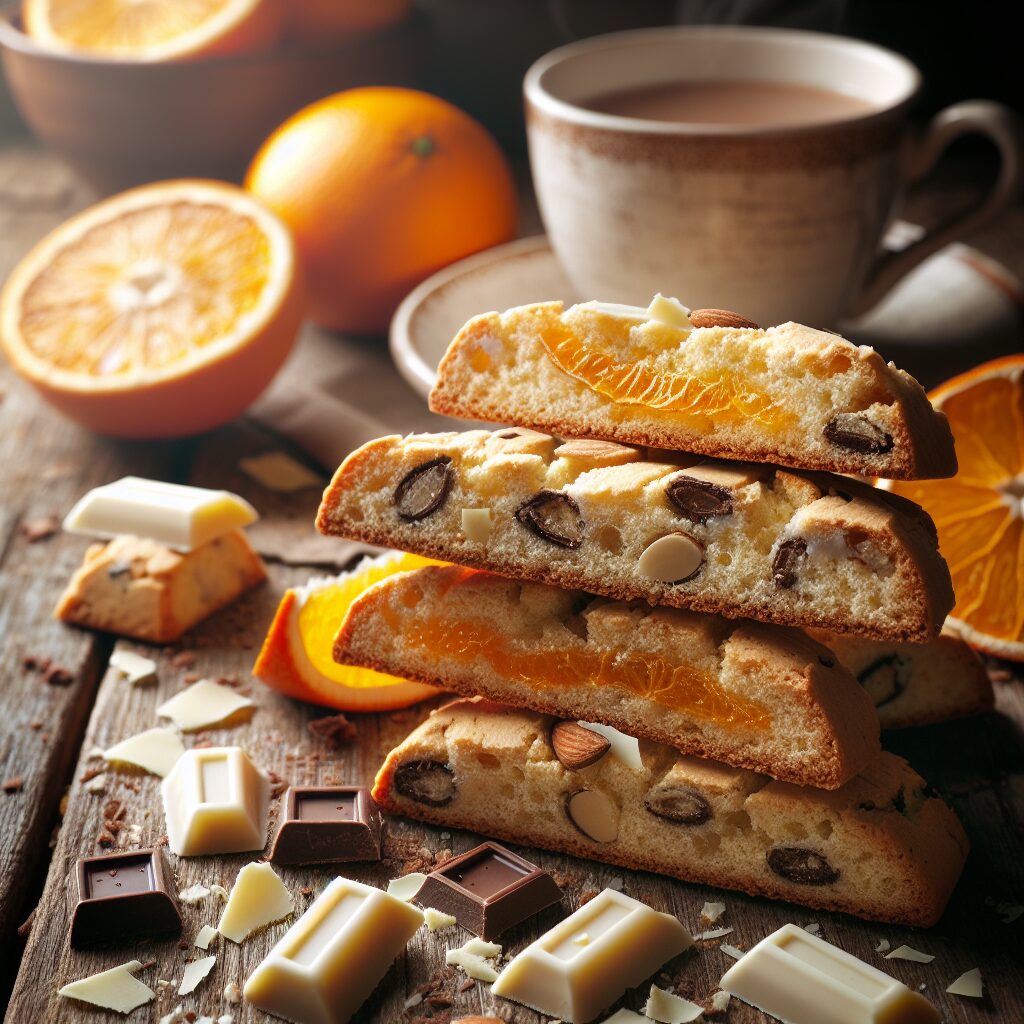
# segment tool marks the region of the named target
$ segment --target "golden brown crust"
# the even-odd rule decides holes
[[[795,630],[665,609],[650,612],[646,606],[608,604],[578,591],[561,593],[545,587],[521,587],[485,573],[468,574],[457,566],[437,566],[400,574],[376,584],[352,604],[336,638],[333,657],[341,664],[354,664],[470,696],[476,695],[558,717],[601,722],[694,755],[728,763],[803,785],[836,789],[876,759],[879,749],[877,718],[870,699],[847,670],[837,665],[828,650]],[[627,657],[645,657],[665,668],[698,666],[698,672],[713,673],[726,703],[733,692],[754,701],[765,717],[760,726],[744,726],[689,713],[663,700],[593,679],[575,683],[563,677],[558,686],[532,682],[504,658],[459,659],[450,640],[425,649],[415,639],[435,621],[443,621],[446,630],[476,627],[507,642],[509,652],[533,654],[540,648],[579,666],[585,657],[602,666]],[[589,635],[588,641],[558,620],[578,605],[572,624]],[[535,633],[546,616],[550,618],[542,638]]]
[[[884,753],[876,766],[832,794],[765,780],[742,771],[675,755],[670,750],[647,750],[644,770],[596,767],[573,773],[559,767],[547,739],[553,721],[530,712],[462,701],[438,710],[389,755],[377,775],[372,795],[386,811],[638,870],[645,870],[876,920],[928,926],[938,921],[962,868],[969,845],[957,818],[900,759]],[[694,826],[669,824],[645,812],[629,817],[638,792],[672,777],[699,780],[716,811],[711,820]],[[566,821],[562,794],[587,787],[632,804],[622,807],[618,839],[595,844]],[[763,866],[765,851],[793,843],[819,850],[842,870],[827,884],[804,884],[778,877]],[[399,765],[429,759],[449,765],[456,793],[446,806],[429,806],[400,793],[394,783]],[[688,834],[713,827],[720,809],[732,806],[748,819],[753,830],[725,831],[713,844]],[[539,788],[548,804],[527,803]],[[817,838],[818,826],[827,823],[828,839]],[[526,779],[510,786],[508,779]],[[807,838],[796,839],[803,827]]]
[[[810,627],[889,640],[924,642],[936,635],[954,600],[948,570],[935,545],[933,525],[922,510],[909,511],[879,491],[839,477],[797,474],[772,468],[771,492],[781,483],[799,506],[794,523],[805,511],[812,521],[837,532],[848,526],[891,558],[901,586],[899,601],[857,618],[844,602],[841,612],[822,611],[821,601],[803,597],[791,590],[775,590],[741,600],[731,587],[709,593],[702,578],[671,586],[638,579],[633,561],[626,572],[624,558],[616,572],[594,565],[592,546],[577,558],[556,547],[540,552],[529,547],[529,538],[506,542],[501,549],[468,541],[453,522],[443,531],[436,516],[421,522],[403,522],[390,505],[391,492],[416,459],[442,454],[460,459],[501,434],[478,431],[455,434],[392,436],[375,439],[349,455],[336,472],[325,494],[316,520],[319,531],[380,546],[393,547],[519,579],[584,590],[620,600],[642,599],[651,603],[799,627]],[[456,500],[467,506],[491,505],[513,496],[507,487],[498,494],[481,493],[460,482]],[[582,477],[592,489],[600,479],[635,465],[591,470]],[[639,519],[646,513],[627,496],[617,500],[619,512]],[[853,492],[851,501],[821,495],[823,485],[836,494]],[[501,463],[519,472],[530,455]],[[498,464],[489,450],[480,465]],[[760,564],[767,570],[771,558],[765,553]],[[534,491],[523,491],[520,497],[524,501]],[[567,489],[584,487],[583,480]]]
[[[737,436],[722,425],[711,434],[693,426],[693,417],[674,417],[638,406],[620,407],[554,367],[539,341],[538,325],[563,314],[561,303],[543,303],[499,313],[486,313],[471,320],[460,330],[443,357],[429,401],[432,411],[457,418],[502,423],[511,422],[563,436],[586,436],[665,449],[679,449],[717,458],[770,462],[788,467],[900,479],[927,479],[953,476],[957,467],[952,437],[945,415],[932,408],[919,382],[870,351],[856,348],[840,338],[792,324],[773,329],[795,331],[800,348],[847,349],[887,405],[885,430],[892,438],[891,450],[883,454],[865,454],[822,443],[820,436],[795,438],[787,445],[771,434]],[[503,339],[515,350],[515,358],[535,371],[520,375],[528,381],[543,373],[543,398],[528,388],[498,388],[493,365],[481,370],[470,363],[482,340]],[[479,377],[480,387],[467,387]]]

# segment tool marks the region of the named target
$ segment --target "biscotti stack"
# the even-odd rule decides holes
[[[335,659],[436,685],[471,698],[441,709],[389,754],[373,794],[391,812],[583,856],[878,919],[929,925],[939,917],[962,867],[968,843],[956,816],[907,764],[879,747],[879,712],[894,726],[979,710],[990,697],[977,681],[940,686],[920,668],[955,660],[976,681],[977,666],[952,637],[936,640],[954,596],[931,520],[919,507],[840,473],[903,479],[952,475],[957,467],[949,428],[912,377],[835,335],[788,323],[765,331],[725,310],[693,311],[658,296],[650,308],[546,303],[478,317],[462,328],[442,362],[430,407],[445,414],[517,424],[502,430],[381,437],[348,456],[325,494],[316,525],[321,531],[449,561],[385,579],[354,603],[336,638]]]

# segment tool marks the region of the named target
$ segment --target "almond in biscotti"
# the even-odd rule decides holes
[[[724,327],[746,329],[758,329],[758,324],[739,314],[728,310],[712,308],[691,310],[689,316],[690,322],[694,328]]]
[[[595,764],[610,750],[610,741],[605,737],[572,721],[561,721],[552,730],[551,741],[554,752],[564,767],[572,771],[577,771]]]

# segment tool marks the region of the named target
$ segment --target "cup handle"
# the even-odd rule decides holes
[[[903,174],[903,185],[923,179],[932,169],[945,150],[957,139],[965,135],[978,134],[990,138],[999,151],[1001,163],[998,178],[983,200],[928,232],[919,240],[902,250],[885,254],[875,264],[850,315],[862,313],[877,303],[902,277],[932,254],[991,218],[1017,196],[1024,184],[1024,128],[1018,117],[1005,106],[991,101],[971,100],[949,106],[934,117],[922,137],[911,144]]]

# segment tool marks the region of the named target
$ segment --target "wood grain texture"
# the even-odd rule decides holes
[[[218,956],[213,972],[191,997],[169,993],[126,1018],[58,998],[55,991],[66,982],[135,958],[157,962],[139,976],[155,989],[159,978],[180,980],[185,962],[203,954],[172,941],[133,942],[86,953],[68,948],[67,873],[79,855],[97,853],[108,801],[117,800],[126,808],[117,842],[138,845],[159,841],[165,832],[157,778],[106,771],[103,793],[89,792],[82,779],[101,765],[90,752],[156,724],[155,708],[194,674],[232,677],[248,688],[259,706],[247,722],[187,737],[186,743],[241,743],[259,764],[289,783],[367,783],[385,754],[425,715],[430,705],[391,715],[356,715],[357,742],[332,753],[308,731],[307,724],[325,711],[282,698],[250,680],[249,670],[283,588],[338,565],[330,541],[315,536],[311,526],[317,491],[286,498],[266,491],[237,471],[237,457],[279,446],[263,429],[243,422],[187,445],[120,445],[92,438],[56,417],[5,370],[0,377],[0,666],[3,681],[0,773],[26,778],[23,791],[0,795],[0,945],[7,938],[2,961],[14,964],[8,947],[33,875],[50,857],[47,840],[70,764],[74,765],[63,823],[6,1018],[7,1023],[153,1022],[176,1006],[215,1015],[232,1012],[238,1024],[265,1024],[273,1019],[249,1007],[225,1002],[224,985],[242,982],[288,924],[276,924],[239,946],[219,939],[209,950]],[[732,961],[718,948],[723,940],[746,949],[784,922],[819,923],[823,937],[925,992],[954,1024],[1024,1021],[1023,919],[1004,925],[997,905],[1024,903],[1024,687],[1018,675],[998,684],[998,711],[979,719],[887,735],[884,740],[950,797],[974,843],[966,873],[941,924],[926,931],[883,926],[527,849],[520,851],[556,874],[566,900],[502,937],[507,952],[514,953],[604,885],[620,878],[626,892],[678,917],[694,931],[705,900],[722,900],[732,935],[699,946],[670,964],[660,981],[699,1001],[709,996]],[[30,545],[17,529],[22,520],[63,512],[84,489],[128,472],[229,487],[250,498],[265,516],[252,535],[271,563],[269,583],[201,626],[176,650],[160,652],[158,683],[134,689],[104,670],[112,642],[53,622],[48,611],[85,547],[84,541],[56,536]],[[460,992],[462,978],[444,967],[444,950],[469,938],[457,930],[432,935],[423,928],[356,1017],[360,1024],[391,1024],[425,1018],[441,1024],[466,1014],[491,1013],[514,1024],[537,1024],[547,1018],[490,995],[488,986],[476,982]],[[44,231],[85,200],[56,162],[23,146],[0,151],[0,275]],[[477,836],[391,820],[383,864],[346,867],[345,873],[372,884],[477,844]],[[198,882],[228,885],[255,854],[170,860],[180,889]],[[337,872],[325,867],[280,870],[301,911]],[[66,665],[75,679],[68,687],[50,687],[22,669],[23,655],[38,653]],[[981,1002],[946,996],[943,989],[963,971],[978,966],[988,989]],[[189,942],[202,924],[216,924],[222,906],[212,897],[184,908]],[[936,955],[929,965],[884,960],[874,950],[882,939]],[[766,1023],[766,1016],[733,1000],[725,1019],[732,1024]],[[405,1010],[405,1002],[436,977],[438,998]],[[622,1004],[639,1009],[647,996],[644,987],[627,995]],[[1004,246],[1018,255],[1015,268],[1024,271],[1024,250],[1019,239]],[[194,665],[182,664],[181,650],[194,655]],[[149,654],[153,649],[118,641]]]

